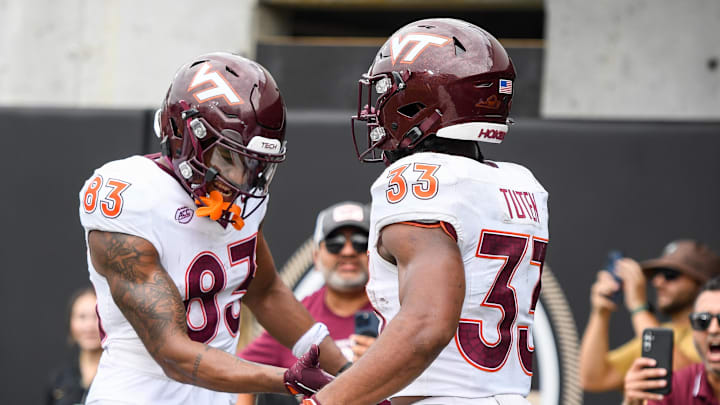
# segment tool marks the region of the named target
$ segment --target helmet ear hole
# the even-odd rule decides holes
[[[419,102],[408,104],[397,109],[397,112],[404,116],[408,118],[412,118],[416,115],[426,107],[425,105]]]

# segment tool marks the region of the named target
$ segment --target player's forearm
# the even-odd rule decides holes
[[[169,377],[183,383],[199,386],[215,391],[234,392],[286,392],[283,381],[283,374],[285,369],[248,362],[236,356],[218,349],[192,341],[180,342],[176,341],[169,345],[167,349],[159,353],[155,358]]]
[[[348,405],[375,404],[399,391],[419,376],[449,342],[455,331],[454,327],[440,327],[431,314],[424,316],[405,315],[401,311],[383,331],[380,337],[354,365],[316,395],[322,404],[343,404]]]
[[[252,300],[247,302],[248,306],[251,310],[261,325],[275,338],[282,344],[288,348],[292,348],[296,341],[301,336],[313,325],[314,321],[312,317],[304,306],[295,299],[291,291],[278,280],[279,284],[273,286],[267,289],[264,294],[259,295]]]
[[[243,300],[262,326],[283,345],[290,348],[297,340],[314,322],[311,316],[307,311],[295,298],[291,290],[283,283],[278,274],[269,248],[261,230],[257,239],[256,255],[257,265],[256,276]]]
[[[296,300],[288,288],[283,285],[270,290],[259,298],[254,301],[251,308],[258,320],[272,336],[291,350],[297,341],[315,322],[304,306]],[[320,350],[320,367],[334,375],[347,361],[332,339],[328,337],[319,344]],[[280,313],[284,316],[276,316]]]

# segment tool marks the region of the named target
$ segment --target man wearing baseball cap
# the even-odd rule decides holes
[[[360,301],[367,304],[367,297],[365,293],[365,285],[368,279],[367,260],[367,249],[370,211],[368,206],[355,202],[341,202],[328,207],[319,213],[313,238],[315,242],[314,260],[315,268],[322,273],[330,290],[331,295],[338,294],[358,293]],[[342,299],[340,305],[345,305]]]
[[[701,361],[692,342],[692,332],[688,319],[695,298],[700,288],[707,280],[720,273],[720,257],[704,244],[693,240],[676,240],[667,245],[659,258],[639,262],[627,257],[616,262],[615,274],[622,282],[618,282],[607,270],[600,271],[591,289],[591,312],[581,346],[580,370],[582,387],[586,390],[596,392],[622,389],[623,378],[635,359],[641,356],[640,336],[645,328],[663,326],[672,328],[674,332],[674,369]],[[608,345],[610,315],[618,308],[610,297],[619,290],[623,292],[625,306],[630,314],[636,337],[610,352]],[[657,311],[669,318],[669,322],[661,325],[648,302],[646,288],[648,280],[655,290]]]
[[[360,356],[375,339],[371,337],[354,335],[354,317],[356,312],[373,310],[365,292],[365,285],[368,280],[368,261],[367,252],[370,210],[368,206],[357,202],[345,201],[333,205],[323,210],[318,214],[313,239],[315,243],[313,253],[314,269],[322,274],[325,285],[317,291],[303,299],[302,302],[316,321],[324,323],[334,341],[350,361]],[[304,351],[295,354],[277,342],[266,331],[239,353],[240,357],[250,361],[278,366],[285,365],[291,366]],[[254,396],[250,394],[240,394],[237,405],[255,404]],[[297,403],[294,398],[290,398],[288,403]],[[279,402],[279,398],[274,398],[275,403]]]

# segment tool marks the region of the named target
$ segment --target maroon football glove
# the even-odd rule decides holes
[[[312,345],[311,349],[299,358],[296,363],[286,370],[284,374],[284,383],[287,390],[293,395],[302,394],[309,397],[335,378],[319,368],[319,347],[316,345]]]

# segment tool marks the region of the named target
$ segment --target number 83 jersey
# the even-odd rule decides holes
[[[265,215],[267,200],[251,199],[245,209],[258,209],[245,220],[245,226],[239,231],[230,226],[224,228],[208,218],[195,216],[196,205],[181,185],[152,160],[141,156],[135,156],[125,159],[108,163],[95,171],[80,191],[80,217],[87,239],[89,232],[95,230],[133,235],[149,241],[157,250],[161,264],[172,279],[185,305],[188,336],[194,340],[234,354],[237,341],[241,300],[254,275],[256,238],[259,225]],[[165,375],[150,356],[135,331],[114,302],[106,279],[95,270],[88,252],[88,263],[90,278],[96,290],[98,310],[105,355],[113,357],[115,366],[133,368],[159,376]]]
[[[400,222],[417,222],[421,224],[441,224],[457,242],[464,263],[466,290],[459,323],[454,337],[430,366],[415,380],[394,396],[444,396],[478,398],[501,394],[527,395],[530,389],[533,351],[532,330],[534,310],[540,291],[542,267],[548,242],[548,227],[547,192],[528,169],[516,164],[500,162],[480,162],[464,157],[425,152],[411,155],[397,161],[387,168],[373,184],[369,249],[370,263],[370,278],[367,289],[370,300],[385,322],[390,322],[400,309],[397,267],[380,256],[377,250],[378,234],[385,226]],[[427,297],[427,305],[432,305],[433,297]]]

